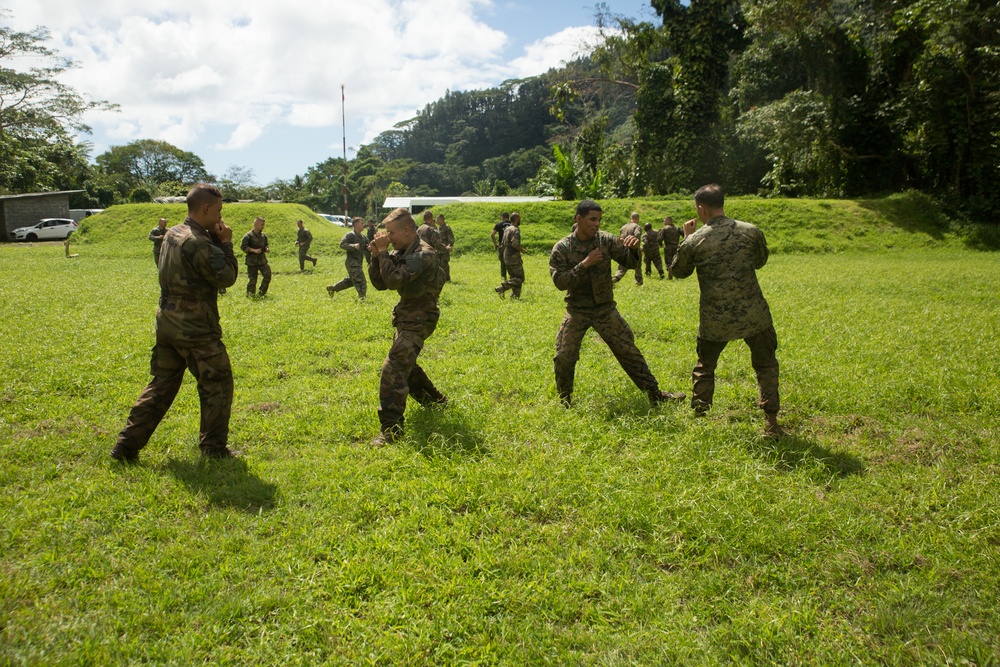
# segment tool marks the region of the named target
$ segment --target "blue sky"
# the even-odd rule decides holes
[[[51,47],[77,64],[63,80],[88,96],[120,104],[121,112],[88,116],[95,156],[110,147],[143,138],[162,139],[200,156],[214,175],[222,176],[231,165],[252,169],[258,183],[291,178],[326,158],[342,154],[341,84],[345,84],[348,153],[450,91],[492,87],[507,79],[536,75],[574,56],[594,40],[595,3],[579,0],[534,1],[520,0],[286,0],[280,4],[249,0],[144,0],[140,2],[113,0],[5,0],[13,28],[25,30],[41,24],[51,31]],[[604,3],[612,13],[654,22],[655,16],[647,1],[611,0]]]

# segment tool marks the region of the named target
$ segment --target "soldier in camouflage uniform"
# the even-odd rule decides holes
[[[437,303],[444,279],[435,250],[417,236],[415,223],[407,210],[399,207],[385,219],[385,232],[380,232],[371,243],[372,261],[368,271],[373,285],[378,290],[396,289],[401,298],[393,310],[392,323],[395,329],[394,340],[381,369],[378,416],[380,423],[380,433],[371,443],[376,446],[390,443],[402,435],[407,395],[411,396],[423,405],[446,404],[448,400],[433,384],[417,361],[425,341],[435,330],[440,314]],[[387,252],[390,242],[395,252]]]
[[[505,229],[501,245],[504,255],[504,261],[510,276],[494,289],[503,299],[506,289],[512,289],[512,298],[520,299],[522,286],[525,278],[523,263],[521,256],[525,251],[521,244],[519,227],[521,223],[521,215],[516,212],[510,215],[510,225]]]
[[[432,212],[428,209],[423,212],[423,223],[418,227],[417,232],[418,237],[433,248],[437,254],[439,259],[439,265],[441,256],[447,253],[446,247],[442,240]]]
[[[648,395],[653,404],[668,400],[681,401],[685,394],[661,392],[640,350],[636,347],[632,330],[617,310],[610,274],[612,259],[630,269],[638,266],[638,238],[628,235],[620,238],[599,230],[603,210],[593,200],[582,200],[577,207],[574,232],[555,244],[550,257],[550,273],[556,288],[566,291],[567,312],[560,326],[556,341],[556,354],[554,361],[556,385],[560,398],[566,405],[570,405],[574,382],[575,368],[583,338],[591,326],[597,331],[633,382]]]
[[[271,280],[271,270],[268,263],[267,255],[269,248],[267,236],[263,232],[265,221],[263,217],[257,217],[254,221],[252,230],[246,233],[242,239],[240,247],[246,255],[246,262],[248,278],[247,289],[247,296],[254,297],[257,293],[258,272],[262,278],[258,296],[265,297]]]
[[[645,223],[642,246],[645,268],[645,276],[651,276],[651,263],[657,270],[661,280],[665,277],[659,253],[659,244],[660,234],[659,230],[653,232],[651,223]]]
[[[685,278],[697,269],[700,292],[700,323],[697,342],[698,361],[693,371],[692,409],[702,415],[712,406],[715,384],[715,371],[719,357],[729,340],[743,339],[749,347],[759,389],[758,401],[766,416],[766,435],[777,436],[784,433],[776,420],[780,406],[778,389],[779,367],[776,355],[777,339],[768,305],[757,282],[756,271],[764,266],[768,258],[768,250],[764,234],[753,225],[726,217],[724,213],[724,193],[720,186],[712,184],[701,188],[694,194],[698,217],[704,224],[697,232],[694,218],[684,224],[685,237],[672,264],[672,272],[679,278]]]
[[[227,351],[222,341],[222,332],[217,304],[218,289],[234,285],[238,274],[238,263],[233,253],[232,230],[221,219],[222,195],[213,185],[197,184],[187,194],[188,214],[185,222],[168,230],[164,238],[159,266],[160,298],[156,316],[156,341],[152,351],[150,368],[153,378],[137,399],[111,453],[112,457],[120,461],[135,461],[171,405],[182,383],[185,368],[196,378],[201,409],[200,448],[204,457],[225,458],[236,454],[227,447],[233,391],[233,375]]]
[[[619,236],[623,240],[629,236],[635,237],[637,242],[635,250],[639,250],[639,241],[642,235],[642,230],[639,223],[639,212],[631,212],[630,221],[621,228]],[[616,283],[620,281],[631,267],[621,263],[620,262],[618,270],[612,278],[612,284]],[[643,285],[643,278],[640,264],[636,263],[634,269],[635,280],[637,285]]]
[[[356,217],[352,220],[353,230],[345,234],[340,243],[340,247],[346,251],[345,265],[348,272],[348,277],[326,288],[331,297],[337,292],[353,287],[356,289],[359,299],[364,300],[366,296],[367,284],[364,273],[363,264],[366,256],[367,240],[363,232],[364,226],[364,218]]]
[[[158,226],[149,233],[148,237],[153,243],[153,252],[154,262],[159,266],[159,257],[162,245],[163,238],[167,230],[167,220],[161,217],[158,222]]]
[[[304,227],[304,222],[300,219],[296,221],[298,227],[296,244],[298,248],[298,258],[300,266],[300,272],[304,271],[305,261],[312,261],[314,268],[317,262],[316,258],[311,257],[308,253],[313,237],[310,231]]]
[[[443,214],[438,214],[436,218],[437,225],[441,240],[445,247],[445,253],[439,253],[440,263],[445,273],[445,282],[451,282],[450,271],[450,258],[455,240],[454,233],[451,227],[447,225]]]
[[[671,266],[679,244],[681,235],[681,230],[676,227],[673,222],[671,216],[666,216],[663,221],[663,226],[660,231],[660,241],[663,245],[664,263],[669,279],[673,280],[673,275],[671,271]]]

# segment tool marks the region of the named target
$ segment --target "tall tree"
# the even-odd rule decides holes
[[[164,141],[141,139],[122,146],[114,146],[96,158],[97,165],[103,174],[116,176],[130,189],[141,187],[152,190],[159,184],[172,181],[188,184],[214,179],[207,172],[200,157],[191,152],[185,151]]]

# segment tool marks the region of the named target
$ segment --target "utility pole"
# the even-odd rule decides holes
[[[348,211],[348,191],[347,178],[348,176],[346,150],[346,120],[345,85],[341,84],[342,96],[342,110],[343,132],[343,174],[344,178],[343,189],[343,202],[344,215],[349,225],[350,219]]]

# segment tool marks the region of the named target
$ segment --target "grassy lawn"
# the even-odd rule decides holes
[[[792,435],[765,441],[748,350],[735,342],[721,358],[715,407],[707,418],[695,418],[686,404],[651,409],[595,334],[584,342],[573,409],[563,410],[555,395],[551,358],[564,304],[548,277],[544,252],[528,256],[523,301],[500,301],[491,290],[499,278],[494,257],[473,252],[456,258],[441,302],[443,319],[422,354],[422,365],[452,401],[446,409],[409,408],[404,442],[374,450],[379,367],[391,341],[390,312],[397,295],[373,291],[360,305],[349,291],[330,299],[323,288],[346,274],[336,242],[342,232],[309,220],[320,259],[315,271],[299,274],[292,244],[296,211],[268,216],[275,274],[267,300],[244,299],[245,270],[219,306],[237,383],[230,443],[246,458],[213,464],[198,459],[198,399],[190,376],[137,466],[113,465],[107,454],[147,376],[157,290],[146,234],[158,215],[150,208],[121,240],[94,226],[66,260],[62,245],[0,246],[0,665],[117,664],[750,664],[995,665],[1000,658],[1000,485],[1000,353],[997,255],[966,251],[954,240],[927,238],[890,251],[775,255],[759,275],[779,332],[783,421]],[[663,389],[689,392],[697,321],[698,282],[649,280],[639,289],[628,276],[617,289],[620,306]],[[239,238],[254,213],[226,205]],[[473,222],[457,220],[458,242]]]

